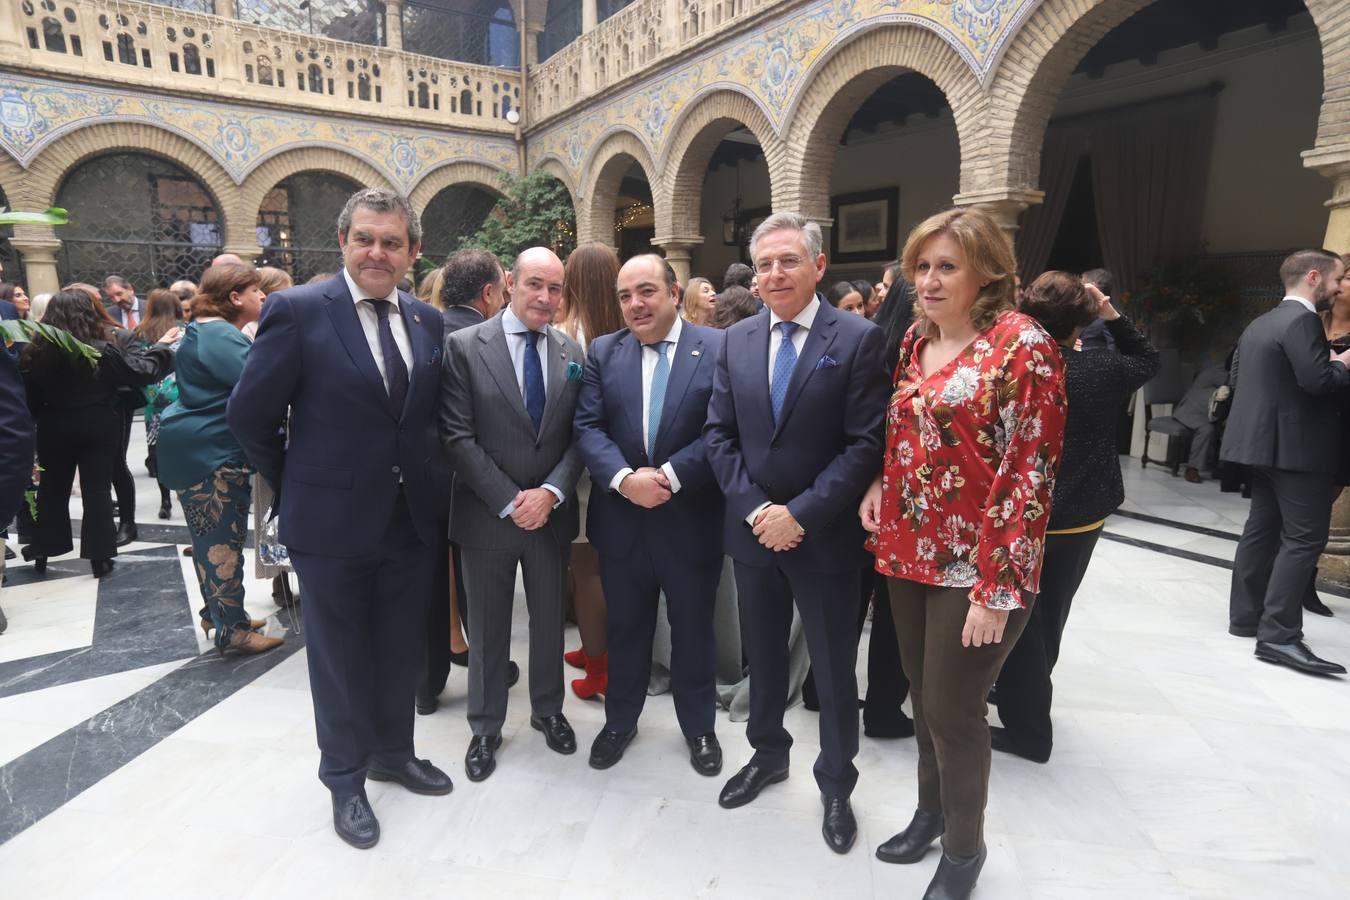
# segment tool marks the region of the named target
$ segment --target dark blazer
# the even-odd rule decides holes
[[[255,342],[227,410],[229,425],[255,467],[278,493],[280,508],[280,540],[290,549],[323,556],[355,556],[376,547],[393,513],[401,482],[418,536],[430,547],[443,538],[435,528],[428,436],[439,391],[443,322],[440,312],[401,291],[398,296],[413,355],[407,399],[401,414],[391,410],[387,391],[369,347],[342,272],[325,283],[299,286],[271,295],[265,305]],[[281,427],[290,413],[288,443]]]
[[[25,491],[29,487],[34,456],[34,425],[26,400],[24,384],[15,359],[8,353],[0,353],[0,522],[9,523],[18,511]]]
[[[1227,420],[1220,455],[1227,462],[1302,472],[1334,473],[1339,465],[1341,399],[1336,394],[1350,384],[1350,373],[1344,365],[1330,360],[1329,347],[1320,318],[1295,300],[1287,299],[1252,322],[1240,337],[1232,409]]]
[[[449,514],[453,484],[453,470],[441,443],[437,421],[433,421],[428,430],[428,452],[432,461],[431,472],[432,494],[439,521],[445,522]],[[444,336],[446,340],[453,332],[485,322],[484,318],[476,309],[466,306],[452,306],[440,312],[445,323]]]
[[[575,418],[578,451],[593,480],[586,525],[586,536],[601,554],[624,554],[640,537],[680,558],[714,561],[722,557],[723,498],[707,459],[703,436],[717,355],[724,339],[721,331],[684,322],[671,359],[671,368],[654,453],[647,455],[643,430],[642,345],[627,328],[591,342]],[[608,488],[615,475],[624,468],[658,467],[669,462],[681,486],[668,502],[650,510],[639,507]]]
[[[4,300],[0,300],[0,320],[18,320],[19,316],[17,308],[11,301]]]
[[[709,461],[726,497],[725,532],[726,552],[739,562],[768,567],[788,555],[805,568],[816,571],[854,571],[866,564],[865,537],[857,512],[861,497],[881,468],[884,439],[884,416],[892,385],[884,367],[883,331],[862,317],[839,311],[822,300],[790,381],[780,421],[774,426],[769,391],[770,316],[767,311],[728,328],[718,360],[705,435]],[[745,520],[763,502],[786,504],[807,535],[793,551],[775,553],[762,546]]]
[[[573,435],[573,417],[581,379],[567,377],[573,363],[579,376],[585,358],[578,343],[551,325],[546,327],[546,402],[538,435],[526,410],[504,332],[501,315],[447,337],[439,418],[441,438],[455,473],[450,519],[450,540],[466,548],[507,549],[513,547],[522,532],[510,518],[498,515],[520,491],[550,484],[562,491],[566,501],[551,513],[547,525],[560,542],[570,543],[580,531],[575,486],[582,470]]]

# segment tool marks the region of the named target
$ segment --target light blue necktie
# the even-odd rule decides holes
[[[775,358],[771,388],[771,405],[775,425],[777,424],[786,398],[788,387],[797,358],[797,352],[792,340],[792,335],[799,326],[796,322],[783,321],[778,324],[783,336]]]
[[[650,389],[647,437],[647,448],[649,456],[655,452],[656,442],[670,371],[670,365],[667,355],[667,347],[670,341],[662,341],[648,346],[657,352],[658,358]]]

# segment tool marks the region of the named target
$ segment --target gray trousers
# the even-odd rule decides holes
[[[1212,467],[1210,461],[1216,431],[1214,423],[1207,422],[1193,430],[1189,452],[1187,467],[1209,471]]]
[[[543,717],[561,713],[564,695],[562,656],[565,606],[565,576],[571,544],[560,543],[548,527],[532,532],[521,532],[513,549],[461,548],[468,615],[469,670],[467,715],[473,735],[500,735],[507,710],[507,669],[510,656],[512,623],[517,567],[522,571],[529,621],[528,677],[532,714]]]

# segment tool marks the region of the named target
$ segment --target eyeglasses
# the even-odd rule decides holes
[[[754,267],[757,274],[762,275],[770,275],[776,265],[784,272],[792,272],[801,266],[804,261],[802,257],[790,255],[774,259],[767,259],[755,261]]]

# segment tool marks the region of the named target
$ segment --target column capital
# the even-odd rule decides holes
[[[705,239],[700,235],[690,236],[654,236],[651,243],[664,249],[668,256],[672,254],[682,254],[687,257],[692,249],[703,244]]]
[[[250,263],[253,259],[261,254],[262,248],[256,243],[251,244],[245,244],[229,245],[222,247],[219,254],[233,254]]]
[[[10,246],[24,255],[26,265],[36,262],[55,263],[57,254],[61,248],[61,241],[53,238],[49,239],[39,238],[23,238],[17,236],[9,240]]]
[[[1014,232],[1019,228],[1018,219],[1021,213],[1030,206],[1044,202],[1044,192],[1027,188],[996,188],[987,190],[968,192],[954,196],[953,201],[955,206],[980,208],[990,214],[1004,230]]]

